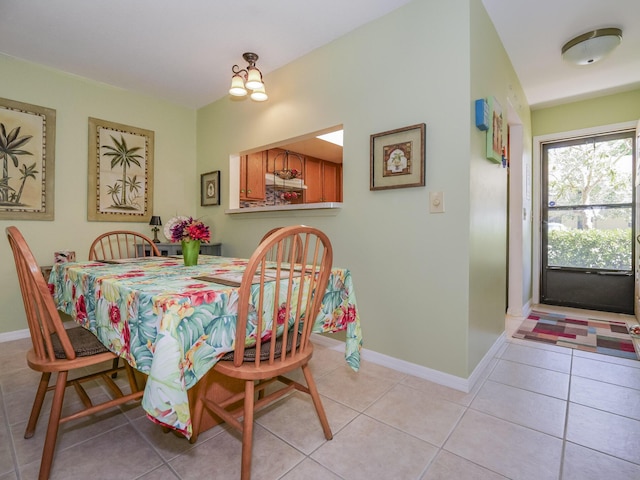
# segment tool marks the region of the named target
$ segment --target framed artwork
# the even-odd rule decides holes
[[[88,205],[88,221],[141,222],[148,223],[153,211],[153,177],[154,135],[152,131],[89,117],[89,134]]]
[[[502,163],[502,153],[503,141],[502,136],[503,116],[501,106],[494,97],[489,97],[487,101],[489,109],[489,126],[486,139],[486,158],[497,163]]]
[[[214,171],[202,174],[201,175],[201,206],[220,205],[220,171]]]
[[[371,135],[370,140],[370,190],[377,190],[412,187],[425,186],[425,139],[426,125],[422,123],[407,127]]]
[[[56,110],[11,100],[0,98],[0,161],[2,172],[0,179],[0,219],[13,220],[54,220],[54,194]]]

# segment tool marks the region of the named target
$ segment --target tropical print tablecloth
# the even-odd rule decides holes
[[[185,267],[181,258],[143,259],[115,264],[96,262],[80,262],[55,265],[49,279],[49,285],[58,309],[72,316],[77,322],[97,335],[102,343],[148,377],[142,402],[143,408],[153,420],[172,427],[189,438],[192,430],[187,391],[227,352],[233,350],[238,297],[236,288],[199,280],[194,277],[244,270],[248,260],[211,256],[200,256],[199,266]],[[362,336],[350,271],[334,267],[313,332],[346,331],[345,360],[355,370],[359,370]]]

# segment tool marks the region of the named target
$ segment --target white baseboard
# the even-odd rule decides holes
[[[365,349],[361,350],[361,358],[375,364],[383,366],[403,373],[412,375],[459,391],[468,392],[473,388],[492,359],[507,339],[504,331],[485,355],[468,378],[459,377],[383,354]],[[344,348],[344,342],[323,335],[313,334],[313,343],[341,352]],[[0,343],[29,337],[29,329],[4,333],[0,333]]]
[[[484,370],[495,356],[507,339],[504,331],[494,343],[490,349],[485,355],[468,378],[464,378],[456,376],[389,356],[365,349],[361,350],[361,358],[371,362],[403,373],[408,374],[451,388],[465,392],[470,392],[480,378]],[[313,333],[313,343],[324,346],[333,350],[342,351],[344,347],[344,342]]]
[[[23,330],[13,331],[12,332],[0,333],[0,343],[6,342],[19,339],[27,338],[31,335],[28,329]]]

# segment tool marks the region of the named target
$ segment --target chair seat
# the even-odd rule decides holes
[[[81,357],[91,356],[96,354],[110,352],[97,338],[94,334],[82,327],[76,327],[65,330],[74,349],[76,356]],[[65,359],[66,357],[57,334],[53,333],[51,337],[55,358],[60,359]]]
[[[288,359],[283,362],[279,361],[269,365],[268,361],[263,362],[258,366],[249,360],[239,366],[235,366],[233,361],[218,361],[213,368],[221,374],[226,375],[234,374],[234,377],[244,380],[262,380],[278,376],[300,367],[308,363],[313,355],[313,343],[308,341],[308,345],[303,354],[296,355],[295,359]]]
[[[260,360],[269,360],[271,344],[272,340],[262,343],[260,349]],[[246,348],[244,352],[244,361],[253,362],[256,358],[257,347],[255,346],[250,348]],[[275,358],[281,358],[283,342],[281,337],[276,338],[275,351]],[[221,361],[233,361],[235,357],[234,351],[230,351],[220,358]],[[287,343],[286,352],[291,352],[294,335],[290,333],[287,337]],[[296,348],[300,346],[300,336],[298,333],[297,337]]]

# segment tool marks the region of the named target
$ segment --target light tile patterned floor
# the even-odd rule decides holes
[[[340,352],[319,347],[312,365],[334,434],[334,440],[326,442],[309,400],[301,393],[259,412],[256,419],[253,478],[257,480],[460,479],[640,479],[640,362],[513,339],[509,338],[471,393],[463,393],[364,361],[360,374],[349,371]],[[140,407],[129,407],[122,416],[118,411],[63,425],[52,473],[52,479],[239,479],[240,451],[239,435],[219,426],[202,435],[196,445],[166,433],[144,417]],[[0,476],[0,480],[27,480],[36,479],[47,416],[42,416],[36,436],[26,441],[22,436],[38,377],[26,367],[23,354],[28,345],[27,339],[0,344]],[[516,329],[522,319],[507,318],[507,334]],[[286,407],[297,424],[282,425]]]

